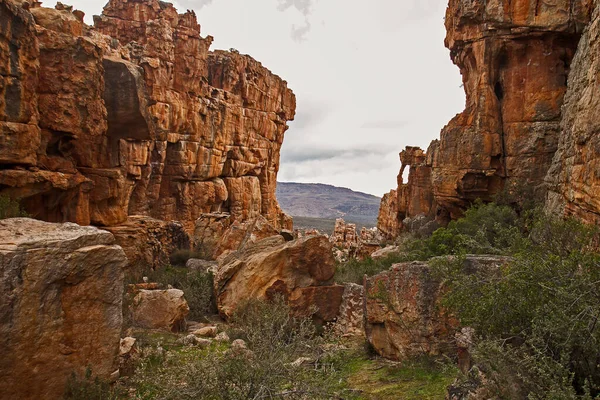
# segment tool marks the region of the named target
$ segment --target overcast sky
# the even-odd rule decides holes
[[[297,97],[297,115],[286,134],[281,157],[280,181],[333,184],[380,196],[394,187],[400,165],[398,154],[407,144],[426,148],[431,140],[438,138],[441,128],[464,107],[464,94],[458,68],[451,63],[448,50],[442,45],[445,34],[443,19],[447,0],[179,0],[173,2],[179,10],[194,9],[202,27],[202,36],[211,35],[215,38],[212,49],[237,49],[242,53],[249,54],[287,81]],[[92,24],[92,15],[100,14],[106,0],[62,0],[86,13],[86,21]],[[53,7],[56,1],[44,1],[45,6]]]

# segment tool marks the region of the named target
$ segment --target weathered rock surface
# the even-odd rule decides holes
[[[291,229],[291,220],[281,212],[275,198],[276,175],[279,168],[279,153],[288,121],[295,116],[295,97],[285,82],[250,57],[233,52],[208,52],[212,37],[202,38],[194,12],[179,14],[171,4],[155,0],[110,0],[92,28],[83,23],[82,13],[63,6],[52,9],[33,6],[26,10],[13,0],[3,0],[0,4],[1,19],[6,22],[0,29],[0,193],[21,199],[28,212],[37,218],[50,221],[109,226],[124,224],[130,215],[143,215],[165,220],[180,220],[191,234],[197,218],[204,213],[223,211],[239,222],[262,216],[278,229]]]
[[[182,224],[174,221],[167,222],[143,216],[130,216],[124,224],[104,228],[115,235],[116,242],[123,248],[128,259],[127,273],[134,274],[161,267],[168,264],[170,255],[180,249],[190,249],[190,239]]]
[[[572,64],[563,112],[559,145],[547,178],[550,189],[548,196],[547,207],[554,214],[575,216],[585,221],[598,224],[600,220],[600,178],[598,174],[600,170],[600,92],[600,40],[600,3],[596,2],[592,22],[585,31]]]
[[[344,284],[344,290],[342,300],[339,311],[339,315],[335,325],[335,332],[343,336],[365,336],[365,301],[366,299],[364,286],[351,283]]]
[[[196,252],[208,260],[215,260],[241,248],[250,243],[254,243],[260,240],[280,234],[279,232],[267,219],[260,215],[243,222],[236,220],[231,214],[225,213],[212,213],[208,214],[202,214],[196,222],[194,234],[193,246]]]
[[[445,311],[440,302],[443,291],[442,283],[433,277],[429,265],[423,262],[411,262],[392,265],[392,269],[367,279],[365,283],[366,299],[366,332],[368,340],[376,351],[384,357],[397,360],[425,354],[434,355],[455,353],[454,336],[458,328],[458,321]],[[469,272],[475,273],[479,271],[495,271],[509,260],[505,257],[479,256],[467,256],[464,267]]]
[[[423,214],[436,217],[442,224],[459,217],[470,203],[479,198],[488,201],[505,188],[527,188],[532,198],[543,199],[546,193],[544,180],[559,144],[561,110],[567,86],[567,78],[581,33],[590,19],[592,0],[545,2],[530,0],[469,1],[465,0],[450,0],[446,15],[446,45],[450,50],[452,60],[461,70],[466,96],[466,110],[458,115],[442,130],[440,140],[432,142],[426,154],[407,162],[403,159],[403,166],[411,165],[408,183],[404,186],[400,175],[396,202],[388,195],[382,204],[379,224],[382,231],[392,237],[396,236],[404,218]]]
[[[310,301],[302,300],[308,298],[324,298],[318,292],[322,290],[330,290],[320,287],[328,286],[335,273],[335,264],[333,259],[331,242],[324,236],[310,236],[285,243],[283,236],[274,236],[249,245],[243,249],[227,256],[222,259],[215,277],[215,294],[219,311],[225,317],[231,316],[235,309],[247,299],[267,299],[279,294],[297,304],[310,305]],[[297,310],[303,308],[298,305]]]
[[[83,227],[72,224],[54,224],[23,218],[0,220],[0,355],[0,389],[1,397],[9,399],[48,399],[61,398],[68,378],[72,372],[83,374],[89,365],[94,374],[107,379],[116,368],[122,325],[123,272],[127,262],[124,252],[116,243],[112,234],[92,227]]]
[[[169,289],[167,290],[140,290],[136,293],[131,305],[132,318],[132,322],[134,326],[147,329],[160,329],[175,332],[182,332],[186,330],[186,317],[189,312],[189,307],[187,301],[185,300],[183,291],[176,289]]]

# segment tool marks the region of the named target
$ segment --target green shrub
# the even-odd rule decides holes
[[[83,378],[74,373],[70,376],[67,382],[67,387],[65,393],[64,398],[68,400],[117,400],[125,397],[125,393],[117,387],[112,385],[107,382],[92,376],[92,370],[88,367]]]
[[[233,318],[236,334],[243,335],[247,343],[248,350],[221,349],[216,342],[204,351],[192,347],[166,353],[163,362],[158,365],[143,362],[133,378],[137,391],[137,398],[188,399],[235,400],[250,399],[323,399],[340,398],[344,389],[340,386],[339,363],[327,356],[322,349],[323,339],[316,335],[310,319],[290,317],[290,309],[281,298],[269,303],[254,301],[243,304]],[[294,365],[301,356],[311,360],[305,365]],[[352,394],[342,398],[353,399]]]
[[[364,275],[372,276],[377,274],[390,268],[393,264],[407,261],[407,254],[395,253],[387,256],[381,259],[375,260],[369,257],[363,260],[351,259],[344,263],[338,265],[336,269],[335,280],[338,283],[353,283],[362,284]]]
[[[487,236],[488,228],[478,229],[476,223],[489,227],[487,219],[474,218],[468,211],[464,220],[458,221],[452,228],[471,239],[475,238],[476,247],[462,245],[470,240],[448,246],[455,252],[464,252],[487,247],[498,250],[497,254],[510,254],[513,260],[498,272],[474,274],[465,272],[459,258],[452,261],[440,261],[433,264],[439,274],[446,280],[449,290],[445,299],[446,306],[455,311],[463,324],[475,328],[482,340],[478,354],[478,363],[485,366],[496,382],[509,376],[498,372],[512,367],[511,379],[519,382],[519,386],[531,398],[571,398],[600,394],[600,327],[598,323],[600,316],[600,256],[592,250],[597,230],[573,220],[563,220],[534,212],[517,219],[505,211],[496,209],[491,214],[489,205],[485,214],[502,218],[494,232],[498,237]],[[504,235],[508,232],[515,234],[511,237]],[[502,398],[511,398],[505,392]],[[474,215],[482,211],[479,206]]]
[[[22,208],[19,201],[13,199],[9,197],[4,195],[0,195],[0,219],[14,218],[19,217],[27,217],[29,216]]]
[[[211,273],[207,273],[200,271],[191,271],[187,268],[169,266],[149,272],[146,275],[151,282],[156,282],[165,285],[169,285],[184,292],[185,298],[188,303],[190,310],[188,318],[192,320],[199,320],[208,315],[216,313],[216,307],[213,292],[213,277]]]
[[[514,210],[508,206],[500,206],[493,203],[487,204],[476,202],[471,208],[467,210],[464,217],[456,221],[451,221],[448,227],[437,229],[430,238],[410,241],[405,245],[407,257],[414,260],[426,260],[432,257],[446,255],[471,254],[506,254],[511,252],[514,247],[521,245],[521,229],[522,221]]]

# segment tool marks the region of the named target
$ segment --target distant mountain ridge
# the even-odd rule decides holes
[[[348,221],[369,227],[376,226],[381,198],[368,194],[354,191],[350,189],[324,184],[313,183],[309,184],[301,183],[278,182],[276,193],[279,204],[286,213],[294,217],[304,217],[326,219],[344,218]]]

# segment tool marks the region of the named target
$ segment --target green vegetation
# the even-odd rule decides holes
[[[0,195],[0,219],[14,218],[19,217],[27,217],[29,216],[22,208],[19,201],[4,195]]]
[[[175,267],[170,265],[153,271],[149,271],[143,275],[148,277],[150,282],[158,282],[166,286],[170,285],[174,288],[182,290],[188,303],[190,310],[188,315],[188,319],[196,321],[201,320],[208,315],[216,313],[216,307],[213,292],[213,278],[212,274],[199,271],[193,271],[183,267]]]
[[[346,349],[326,349],[324,339],[316,334],[312,323],[306,319],[291,318],[289,309],[282,299],[277,299],[273,303],[251,302],[241,307],[241,311],[234,316],[233,329],[246,339],[247,349],[213,342],[208,348],[177,346],[168,345],[164,338],[157,338],[161,342],[147,343],[142,349],[142,356],[135,374],[125,384],[135,391],[135,398],[142,399],[282,399],[307,399],[354,398],[343,384],[342,366],[343,356],[338,355]]]
[[[449,288],[445,300],[445,305],[456,312],[463,325],[474,327],[479,337],[474,359],[488,379],[487,390],[500,398],[565,399],[594,398],[600,394],[600,328],[598,322],[600,315],[600,256],[595,250],[597,230],[570,219],[563,220],[535,211],[526,211],[518,215],[511,207],[493,204],[485,205],[479,203],[469,210],[463,218],[436,232],[429,238],[408,244],[407,252],[413,257],[423,259],[441,255],[455,255],[454,259],[439,259],[432,263],[438,275],[445,280]],[[465,271],[461,257],[468,253],[509,255],[512,261],[498,271]]]
[[[456,368],[447,363],[441,363],[431,359],[414,360],[403,363],[393,363],[380,359],[371,360],[363,357],[358,357],[348,363],[350,372],[348,380],[349,385],[362,393],[361,398],[377,400],[436,400],[444,398],[448,387],[455,379],[457,372]]]
[[[407,255],[403,253],[394,253],[378,260],[374,260],[369,257],[363,260],[351,259],[347,262],[338,265],[336,269],[335,282],[340,283],[350,282],[353,283],[362,284],[364,275],[372,276],[377,274],[390,268],[393,264],[405,261],[407,261]]]
[[[115,400],[125,398],[125,393],[120,387],[110,385],[109,383],[92,376],[92,370],[88,367],[83,377],[80,377],[73,373],[68,380],[64,398],[68,400]]]

